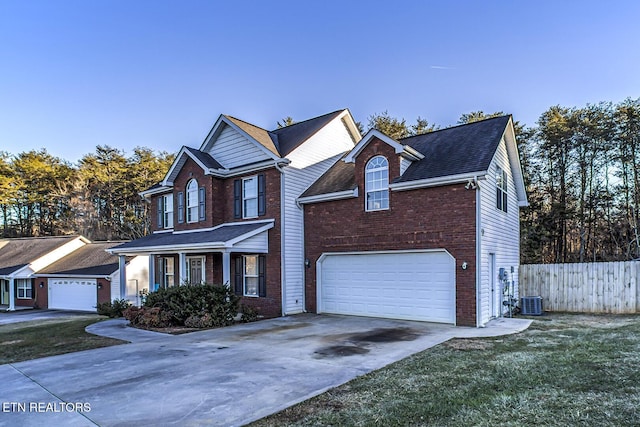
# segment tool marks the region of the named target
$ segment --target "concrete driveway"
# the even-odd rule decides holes
[[[305,314],[175,336],[152,333],[128,335],[134,343],[0,366],[0,395],[1,409],[0,425],[15,426],[65,425],[76,426],[242,425],[280,410],[369,372],[455,337],[495,336],[525,330],[531,321],[504,318],[486,328],[461,328],[429,323],[354,317]],[[121,320],[110,320],[98,325],[102,333],[113,336],[125,336],[131,328],[124,328]]]
[[[0,311],[0,325],[6,324],[23,322],[37,320],[43,320],[54,319],[64,317],[78,317],[96,315],[96,312],[82,312],[78,311],[56,310],[26,309],[21,309],[9,312],[5,311]]]

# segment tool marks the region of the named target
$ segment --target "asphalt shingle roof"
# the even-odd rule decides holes
[[[61,274],[74,275],[105,276],[110,275],[118,270],[119,266],[118,257],[105,251],[124,242],[97,242],[95,243],[87,244],[38,272],[39,275],[48,274],[63,275]]]
[[[55,237],[44,237],[16,238],[0,240],[0,243],[4,243],[0,247],[0,275],[8,275],[22,268],[61,246],[79,237],[77,236],[57,236]]]
[[[193,244],[224,242],[231,240],[256,230],[266,225],[266,223],[226,224],[213,230],[188,232],[184,233],[156,233],[111,248],[118,251],[130,249],[139,249],[160,247],[165,246],[169,247]]]
[[[412,163],[402,176],[394,180],[394,182],[405,182],[477,172],[486,171],[489,167],[508,122],[511,116],[501,116],[480,121],[444,129],[398,140],[400,144],[410,146],[424,155],[423,159]],[[340,159],[334,165],[304,192],[301,197],[313,196],[355,189],[355,165],[351,163],[346,163]]]
[[[185,146],[185,149],[195,156],[205,167],[212,169],[221,169],[222,167],[211,155],[202,151],[192,148]]]

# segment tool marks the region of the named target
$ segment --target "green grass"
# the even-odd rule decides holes
[[[65,318],[15,323],[0,326],[0,364],[13,363],[43,357],[115,345],[125,343],[120,340],[93,335],[85,332],[85,327],[91,324],[106,319],[96,315],[94,316],[84,316],[80,318]]]
[[[520,334],[490,339],[453,340],[366,375],[272,416],[256,422],[253,426],[307,425],[357,426],[403,426],[407,425],[448,426],[510,426],[533,425],[556,426],[640,426],[640,316],[594,316],[561,314],[538,318],[527,331]]]

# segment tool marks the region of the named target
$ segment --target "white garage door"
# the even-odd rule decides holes
[[[319,263],[318,312],[354,315],[449,323],[455,323],[455,260],[447,251],[430,251],[428,252],[403,252],[340,254],[324,254]]]
[[[70,279],[49,279],[49,299],[48,304],[49,308],[54,309],[80,310],[85,311],[96,311],[97,299],[97,285],[95,279]]]

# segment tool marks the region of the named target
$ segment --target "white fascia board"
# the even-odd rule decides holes
[[[359,197],[358,196],[358,188],[353,188],[355,189],[323,194],[298,198],[296,203],[303,204],[314,203],[328,201]]]
[[[510,117],[507,126],[503,135],[506,145],[509,161],[516,186],[519,206],[528,206],[528,202],[520,158],[519,152],[515,137],[515,131],[513,123],[513,117]]]
[[[36,274],[31,277],[36,278],[67,278],[90,279],[102,279],[111,280],[111,275],[99,275],[77,274]]]
[[[480,171],[478,172],[454,175],[418,180],[390,184],[389,187],[392,191],[401,191],[417,189],[438,186],[468,182],[469,180],[482,179],[486,175],[486,171]]]
[[[274,223],[269,223],[257,229],[237,237],[226,242],[226,248],[230,248],[237,243],[257,235],[266,231],[274,227]]]
[[[173,185],[173,181],[169,181],[169,180],[175,169],[181,161],[183,156],[185,155],[192,159],[205,173],[209,171],[209,168],[204,165],[199,159],[188,150],[186,146],[183,146],[180,150],[175,159],[171,167],[165,176],[165,177],[161,183],[162,186],[168,187]]]
[[[167,192],[171,190],[173,188],[170,186],[160,186],[160,187],[143,191],[138,193],[141,197],[146,198],[148,198],[153,195]]]
[[[345,109],[341,114],[339,114],[337,118],[344,121],[344,122],[351,133],[354,141],[357,143],[362,139],[362,136],[353,117],[350,112],[349,109]]]
[[[351,163],[355,162],[355,158],[374,137],[379,139],[393,148],[396,154],[401,155],[410,160],[420,160],[424,158],[424,155],[408,145],[402,145],[395,140],[375,129],[371,129],[365,135],[344,159],[345,163]]]
[[[237,176],[270,168],[276,166],[287,166],[290,164],[290,160],[285,158],[278,158],[276,161],[270,160],[238,167],[231,169],[210,169],[206,170],[206,174],[221,178],[227,178]]]

